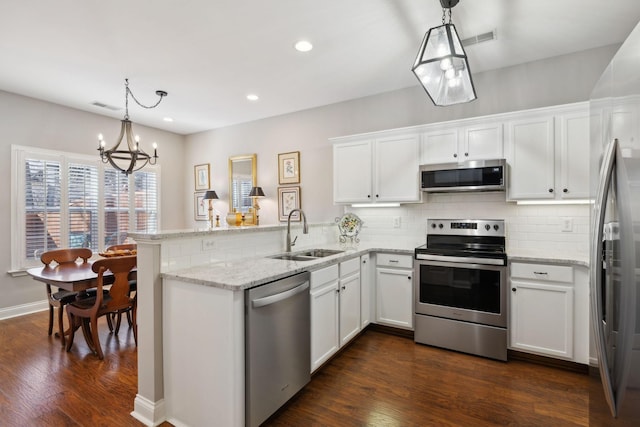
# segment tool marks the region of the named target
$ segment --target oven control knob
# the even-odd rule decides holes
[[[498,231],[499,229],[499,225],[495,224],[493,227],[495,231]]]
[[[438,227],[441,229],[444,227],[442,223],[438,224]]]
[[[487,225],[486,223],[485,228],[488,232],[489,231],[491,227],[488,223]]]
[[[432,222],[431,227],[435,229],[436,228],[436,224],[434,222],[433,224]]]

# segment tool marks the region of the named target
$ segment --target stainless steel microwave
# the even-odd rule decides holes
[[[428,165],[422,165],[420,168],[421,190],[427,192],[450,192],[473,191],[504,191],[506,187],[506,163],[505,159],[498,159],[494,160],[483,160],[469,161],[462,163],[452,163]]]

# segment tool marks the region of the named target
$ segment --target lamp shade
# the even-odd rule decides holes
[[[252,188],[249,194],[249,197],[265,197],[265,195],[261,187],[252,187]]]
[[[213,190],[209,190],[207,191],[206,191],[204,196],[203,199],[206,200],[213,200],[218,199],[217,193]]]
[[[467,57],[461,43],[454,25],[450,23],[429,29],[426,34],[421,45],[412,70],[435,105],[440,106],[445,106],[472,101],[477,98],[472,80]]]

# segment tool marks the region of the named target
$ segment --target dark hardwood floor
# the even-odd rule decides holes
[[[312,378],[312,382],[264,425],[269,426],[582,426],[588,425],[588,380],[586,375],[519,361],[504,363],[415,344],[409,339],[368,330]],[[118,337],[109,335],[105,324],[101,324],[101,338],[106,360],[100,361],[91,354],[81,333],[77,335],[71,353],[65,353],[57,339],[46,336],[47,314],[44,312],[0,321],[0,426],[138,426],[143,425],[130,416],[137,388],[137,355],[131,331],[125,324]],[[216,426],[213,413],[211,426]]]

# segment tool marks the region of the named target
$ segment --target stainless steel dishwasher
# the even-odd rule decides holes
[[[245,291],[245,386],[246,406],[245,425],[251,427],[258,426],[263,422],[310,381],[310,304],[309,287],[310,273],[304,272],[256,287]]]

